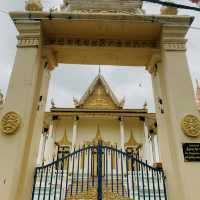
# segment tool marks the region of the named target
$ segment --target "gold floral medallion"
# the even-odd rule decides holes
[[[0,127],[2,132],[5,134],[10,135],[16,132],[19,127],[21,123],[21,119],[19,115],[15,112],[9,112],[5,114],[2,119],[0,123]]]
[[[199,117],[197,117],[193,115],[186,115],[183,119],[181,125],[183,131],[185,135],[186,135],[190,137],[198,137],[200,134],[200,122],[198,118]]]

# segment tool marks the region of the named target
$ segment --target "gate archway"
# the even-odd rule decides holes
[[[74,199],[96,199],[100,200],[105,199],[128,199],[141,200],[145,199],[156,200],[156,199],[163,200],[167,200],[164,171],[162,169],[154,168],[141,160],[132,153],[124,152],[116,147],[104,146],[100,144],[96,146],[88,146],[74,151],[68,155],[45,166],[37,167],[35,174],[33,193],[32,200],[48,200],[57,199],[61,200]]]
[[[199,116],[196,106],[186,56],[186,41],[185,37],[194,18],[187,16],[146,15],[114,14],[106,14],[100,13],[94,14],[86,13],[42,12],[14,12],[10,14],[19,32],[16,58],[7,93],[6,100],[0,115],[5,122],[4,133],[8,132],[6,124],[17,122],[10,114],[14,112],[17,119],[21,121],[21,125],[13,135],[0,134],[0,155],[1,159],[0,182],[0,188],[1,198],[7,200],[25,200],[30,199],[33,180],[33,174],[42,127],[44,111],[50,72],[58,63],[101,64],[136,66],[146,66],[152,77],[156,107],[158,125],[159,145],[163,165],[167,173],[167,181],[168,195],[170,199],[192,200],[200,196],[200,192],[198,184],[199,174],[199,165],[185,162],[183,154],[182,143],[200,143],[200,137],[189,138],[182,131],[180,123],[186,116]],[[15,132],[11,128],[11,134]],[[190,183],[195,180],[194,184]]]

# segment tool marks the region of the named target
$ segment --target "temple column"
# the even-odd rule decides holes
[[[152,152],[153,156],[153,162],[155,163],[159,162],[159,154],[158,147],[159,149],[158,144],[157,135],[156,134],[152,134],[151,137]]]
[[[33,175],[35,171],[36,162],[38,154],[39,146],[40,136],[44,128],[46,133],[47,131],[48,133],[48,128],[46,127],[45,129],[44,126],[44,119],[46,104],[48,92],[49,84],[51,76],[51,72],[57,64],[55,60],[56,60],[52,52],[47,49],[45,51],[44,48],[42,52],[41,65],[42,74],[41,80],[41,84],[40,88],[37,89],[39,93],[39,97],[37,97],[38,101],[37,103],[37,107],[36,116],[34,121],[32,121],[33,130],[33,134],[31,143],[29,148],[30,148],[29,160],[27,161],[28,163],[26,175],[24,171],[24,175],[26,178],[24,184],[26,188],[23,192],[22,196],[25,196],[30,193],[31,196],[32,191]],[[47,137],[48,138],[48,134]],[[47,140],[48,143],[48,139]]]
[[[144,152],[144,160],[146,160],[151,164],[153,164],[154,160],[154,156],[152,142],[152,138],[150,136],[149,130],[145,121],[144,126],[145,139]]]
[[[16,25],[20,34],[18,37],[18,47],[15,59],[15,63],[12,72],[7,93],[5,104],[1,113],[0,120],[4,117],[6,113],[13,112],[17,113],[19,117],[15,117],[22,120],[20,126],[13,135],[12,132],[8,135],[3,132],[4,128],[2,127],[0,138],[0,155],[1,161],[0,180],[0,189],[1,199],[8,200],[24,200],[31,199],[32,182],[36,160],[36,155],[30,163],[30,156],[37,154],[41,132],[36,135],[37,142],[37,148],[32,148],[32,144],[34,136],[34,123],[35,123],[38,110],[38,103],[40,99],[40,93],[44,72],[44,68],[42,64],[40,43],[41,31],[41,27],[40,22],[33,22],[29,21],[29,23],[21,22],[16,22]],[[31,165],[32,162],[35,165]]]
[[[50,75],[50,64],[52,59],[49,61],[43,53],[41,43],[41,22],[28,20],[28,22],[22,21],[15,22],[17,28],[19,33],[18,37],[17,51],[15,61],[10,80],[5,103],[2,111],[0,115],[0,120],[5,119],[6,114],[9,116],[11,112],[17,113],[13,116],[20,122],[18,129],[12,132],[8,135],[5,134],[4,127],[2,127],[0,137],[0,153],[1,161],[0,180],[0,191],[1,197],[5,200],[24,200],[31,199],[32,191],[32,187],[36,163],[43,125],[43,121]],[[13,124],[17,122],[14,119]],[[8,120],[7,123],[11,123]]]
[[[73,128],[72,143],[72,152],[75,147],[76,147],[77,137],[78,124],[79,118],[77,115],[75,118],[74,116]]]
[[[125,133],[124,128],[124,120],[121,116],[119,119],[120,127],[120,137],[121,147],[123,151],[125,150],[124,143],[125,145],[125,141],[124,137]]]
[[[154,134],[151,134],[151,142],[152,156],[152,163],[156,163],[157,162],[156,159],[156,154],[155,147]]]
[[[184,117],[189,114],[193,115],[197,117],[199,116],[194,96],[193,88],[190,76],[185,50],[186,50],[184,37],[186,34],[188,26],[177,27],[168,25],[170,26],[164,26],[162,31],[161,46],[161,55],[160,60],[157,60],[153,65],[152,77],[154,92],[156,107],[156,111],[158,126],[158,136],[161,159],[167,178],[166,180],[169,200],[177,199],[178,200],[192,200],[197,199],[200,195],[199,185],[198,182],[200,178],[199,170],[200,166],[200,162],[185,162],[183,154],[182,143],[192,143],[190,142],[200,143],[200,137],[189,137],[184,134],[181,128],[181,123]]]
[[[44,153],[45,164],[49,163],[53,161],[54,153],[55,144],[54,135],[54,131],[53,133],[54,128],[53,124],[54,120],[52,119],[49,126],[48,135],[46,143],[45,154]]]

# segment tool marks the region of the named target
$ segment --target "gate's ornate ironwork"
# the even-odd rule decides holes
[[[97,200],[113,198],[121,199],[148,200],[167,200],[167,197],[165,185],[165,178],[163,170],[154,168],[142,161],[131,152],[124,152],[116,147],[104,146],[100,144],[96,146],[88,146],[81,149],[75,150],[70,154],[54,161],[47,165],[41,167],[37,167],[35,173],[32,200],[55,200],[80,199],[80,195],[82,195],[82,199],[87,199],[91,193],[93,197],[88,199],[93,199],[94,198],[94,194]]]

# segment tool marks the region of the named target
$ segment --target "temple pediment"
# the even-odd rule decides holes
[[[119,102],[109,86],[101,74],[98,74],[98,75],[89,87],[88,89],[79,102],[76,99],[75,104],[76,108],[93,109],[120,109],[123,107],[124,101],[120,102]]]

